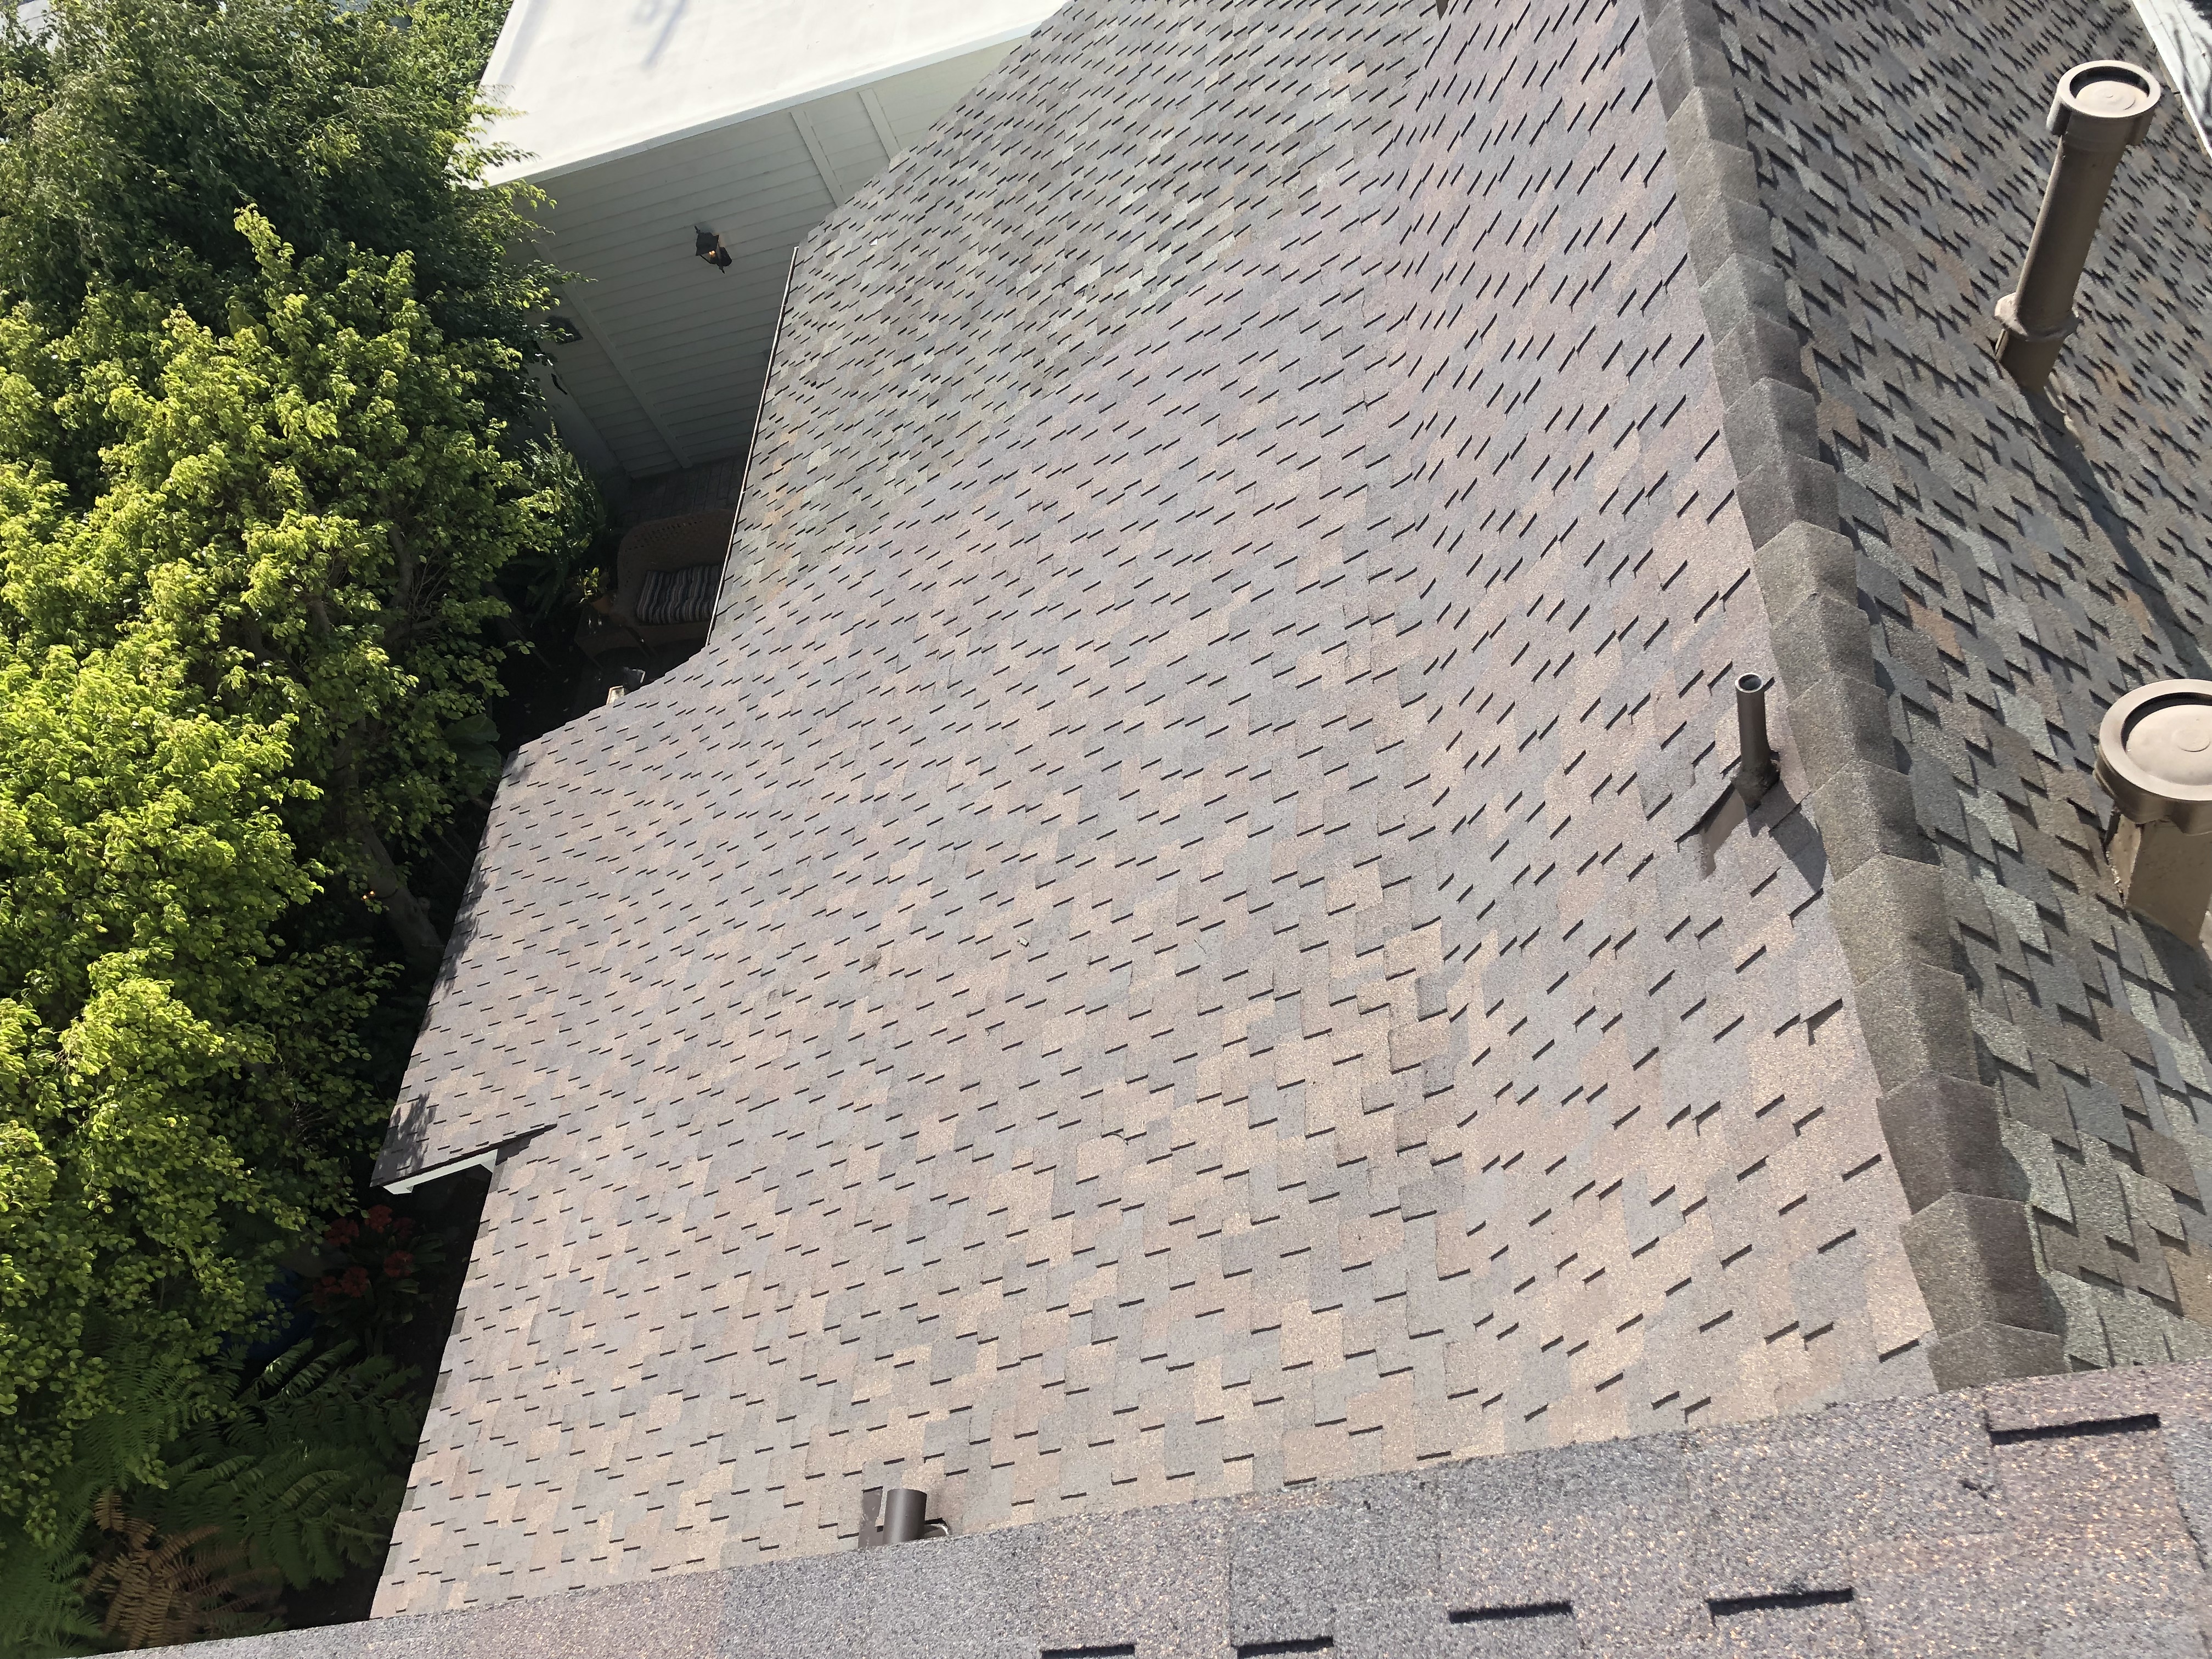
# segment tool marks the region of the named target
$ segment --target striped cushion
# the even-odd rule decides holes
[[[648,572],[635,611],[638,623],[647,627],[699,623],[710,618],[720,568],[719,562],[705,562],[673,570]]]

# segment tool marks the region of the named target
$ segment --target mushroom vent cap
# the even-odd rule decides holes
[[[2062,76],[2046,117],[2046,130],[2080,148],[2118,150],[2140,139],[2160,98],[2162,89],[2156,79],[2137,66],[2116,60],[2100,60],[2076,66]]]
[[[2167,822],[2186,835],[2212,834],[2212,680],[2172,680],[2145,686],[2122,697],[2106,714],[2098,736],[2096,776],[2118,803],[2123,816],[2139,824]]]

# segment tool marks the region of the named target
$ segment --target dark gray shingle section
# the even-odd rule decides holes
[[[1806,371],[1818,389],[1817,443],[1838,471],[1836,519],[1856,550],[1856,583],[1888,695],[1885,725],[1910,754],[1911,810],[1941,863],[1942,964],[1962,974],[1966,1000],[1951,1073],[1995,1091],[2010,1192],[2033,1206],[2034,1261],[2071,1359],[2096,1365],[2202,1353],[2212,1305],[2203,1187],[2212,1152],[2199,1120],[2212,1102],[2204,956],[2119,909],[2099,850],[2108,803],[2089,777],[2103,710],[2127,689],[2157,678],[2203,675],[2212,569],[2205,451],[2212,434],[2212,345],[2203,323],[2212,293],[2212,167],[2171,108],[2123,164],[2079,300],[2084,324],[2060,361],[2051,420],[2040,420],[1983,351],[1990,305],[2011,285],[2051,158],[2041,117],[2059,71],[2090,58],[2157,62],[2130,5],[2039,11],[2016,5],[1778,7],[1724,3],[1721,46],[1737,77]]]
[[[720,605],[722,641],[799,568],[866,548],[870,536],[902,501],[988,444],[1030,399],[1065,386],[1127,332],[1161,316],[1279,215],[1297,212],[1348,164],[1370,156],[1392,131],[1407,85],[1430,43],[1417,8],[1287,1],[1192,9],[1167,18],[1141,0],[1068,6],[1017,49],[1018,62],[975,93],[808,240],[795,269],[748,480],[749,497]]]

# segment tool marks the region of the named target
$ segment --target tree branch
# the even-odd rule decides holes
[[[416,897],[372,821],[349,767],[342,776],[343,810],[372,890],[384,908],[398,944],[412,965],[434,970],[442,963],[445,943],[419,899]]]

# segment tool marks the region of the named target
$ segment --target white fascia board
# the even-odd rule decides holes
[[[507,1135],[496,1142],[441,1163],[372,1183],[386,1191],[403,1195],[428,1182],[477,1168],[493,1172],[504,1159],[522,1151],[538,1137],[555,1127],[549,1119]],[[419,1125],[429,1114],[428,1096],[418,1097],[412,1107],[396,1116],[392,1137],[410,1139],[404,1119]],[[393,1157],[393,1149],[388,1139],[380,1165]]]
[[[487,173],[488,182],[542,181],[1024,39],[1059,9],[1048,0],[989,0],[956,12],[947,0],[900,0],[900,3],[853,3],[841,15],[784,0],[649,0],[633,8],[605,6],[592,0],[515,0],[483,80],[486,98],[508,112],[489,124],[484,137],[529,153]],[[650,30],[656,19],[664,20],[659,39],[638,58],[639,40],[616,37]],[[842,15],[842,39],[817,39],[839,32],[821,20]]]
[[[404,1195],[427,1183],[473,1169],[495,1170],[501,1154],[500,1148],[495,1147],[472,1156],[394,1179],[383,1184],[385,1190],[395,1195]]]

